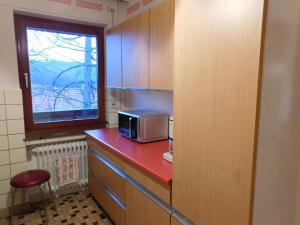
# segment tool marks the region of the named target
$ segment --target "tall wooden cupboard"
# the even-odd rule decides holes
[[[179,212],[195,224],[204,225],[251,225],[252,198],[256,139],[256,125],[258,106],[260,71],[264,10],[264,0],[236,0],[232,1],[216,0],[212,1],[202,0],[177,0],[175,14],[175,53],[174,86],[174,163],[172,193],[172,206]],[[179,224],[178,220],[172,218],[172,225]]]

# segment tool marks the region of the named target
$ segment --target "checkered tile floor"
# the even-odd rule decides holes
[[[97,205],[91,196],[86,192],[78,192],[78,193],[67,195],[56,199],[57,212],[54,207],[51,201],[47,205],[48,224],[51,225],[113,225],[110,221]],[[14,217],[13,225],[42,225],[46,224],[45,221],[44,211],[42,209],[42,219],[38,205],[33,211],[27,214],[20,216]],[[4,219],[0,219],[0,224],[3,225],[9,224],[8,218]]]

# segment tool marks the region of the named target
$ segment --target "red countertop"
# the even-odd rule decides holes
[[[162,182],[166,184],[171,185],[172,181],[172,164],[167,161],[163,159],[163,153],[168,151],[168,140],[142,144],[134,142],[126,137],[121,136],[116,128],[103,128],[105,129],[90,130],[85,132],[87,136],[108,149],[125,159],[125,161],[129,162],[138,167],[143,171],[148,174]]]

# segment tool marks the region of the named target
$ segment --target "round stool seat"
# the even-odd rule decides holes
[[[49,172],[45,170],[29,170],[24,172],[23,172],[16,175],[12,178],[10,183],[12,187],[17,188],[26,188],[40,185],[48,181],[50,181],[49,180],[51,176]]]

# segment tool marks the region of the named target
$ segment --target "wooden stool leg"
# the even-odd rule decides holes
[[[55,197],[53,192],[51,188],[50,182],[48,180],[47,184],[48,183],[49,190],[51,195],[55,210],[57,211],[57,209],[55,201]]]
[[[48,218],[47,214],[45,201],[44,196],[44,194],[41,186],[39,186],[41,196],[42,200],[43,208],[44,208],[46,224],[48,224]]]
[[[13,225],[13,220],[14,206],[14,201],[15,193],[16,189],[13,189],[12,193],[11,204],[11,210],[10,221],[10,225]]]

